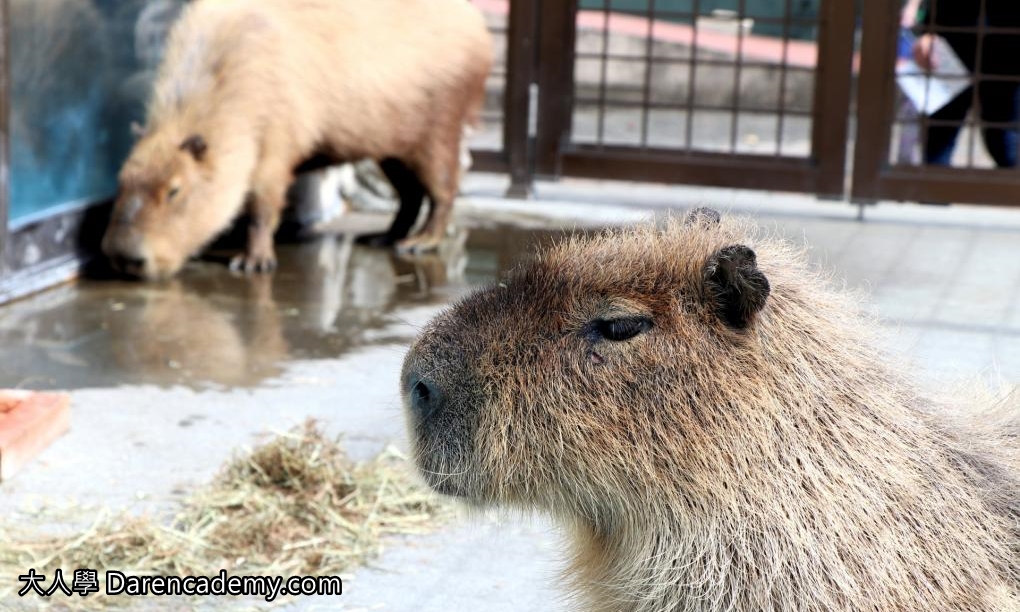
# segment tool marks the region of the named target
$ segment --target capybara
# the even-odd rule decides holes
[[[492,54],[490,37],[480,12],[465,0],[199,0],[186,7],[172,31],[140,138],[121,170],[119,193],[102,247],[116,267],[129,274],[151,279],[168,276],[224,229],[246,208],[250,219],[246,252],[233,260],[232,267],[251,272],[275,267],[273,238],[295,169],[311,159],[377,160],[401,197],[401,206],[389,230],[366,241],[414,252],[435,247],[443,236],[459,184],[459,148],[465,124],[475,121],[481,106]],[[404,239],[414,224],[426,194],[431,202],[427,223],[417,235]]]
[[[607,612],[723,611],[998,612],[1020,610],[1020,462],[1015,417],[974,418],[924,394],[877,350],[854,303],[807,266],[801,252],[744,222],[702,209],[685,220],[569,240],[514,270],[499,284],[470,295],[428,325],[405,359],[402,388],[417,465],[431,487],[475,504],[544,510],[565,523],[573,547],[569,575],[587,610]]]

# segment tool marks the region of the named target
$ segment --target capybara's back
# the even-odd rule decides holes
[[[208,110],[234,115],[254,115],[265,121],[293,123],[294,136],[306,141],[320,139],[325,132],[334,152],[344,159],[373,158],[412,151],[446,115],[429,116],[441,99],[446,104],[451,90],[470,98],[470,120],[477,114],[482,101],[479,90],[465,90],[468,81],[487,74],[490,39],[481,16],[468,1],[454,0],[200,0],[186,10],[171,36],[165,62],[156,86],[149,119],[178,118],[181,111],[199,115]],[[265,105],[253,108],[218,108],[224,97],[244,100],[257,98]],[[284,117],[274,114],[283,108],[294,116]]]
[[[571,576],[589,610],[604,612],[935,612],[1020,611],[1020,455],[1016,414],[958,416],[924,394],[875,349],[857,305],[808,268],[801,253],[744,223],[702,209],[685,220],[569,240],[519,267],[496,285],[469,296],[427,326],[405,360],[402,384],[414,454],[424,478],[437,490],[477,503],[543,509],[566,524],[572,540]]]
[[[465,125],[477,120],[491,63],[491,40],[480,12],[465,0],[197,0],[186,9],[172,31],[156,83],[143,134],[121,172],[121,190],[104,248],[125,270],[144,277],[168,276],[236,217],[246,199],[252,222],[247,253],[235,262],[246,271],[272,269],[274,262],[272,238],[295,167],[314,156],[339,160],[377,159],[401,196],[402,211],[384,242],[390,244],[408,233],[425,196],[432,202],[430,224],[404,246],[432,246],[442,237],[458,185],[460,144]]]

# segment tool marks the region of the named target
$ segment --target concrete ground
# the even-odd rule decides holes
[[[503,177],[472,175],[466,183],[455,234],[439,257],[410,262],[358,247],[340,235],[281,249],[281,269],[271,278],[233,278],[219,263],[195,262],[179,280],[153,285],[113,282],[86,282],[60,287],[0,309],[0,387],[61,388],[73,394],[72,430],[15,478],[0,485],[0,515],[30,525],[61,530],[71,525],[45,518],[75,507],[76,522],[87,524],[101,509],[154,512],[208,479],[235,449],[254,443],[261,432],[285,430],[313,416],[330,431],[343,434],[352,456],[366,459],[391,444],[406,447],[396,381],[403,354],[418,328],[456,297],[476,284],[492,281],[535,243],[571,230],[634,222],[698,205],[751,216],[795,242],[809,245],[811,260],[866,295],[865,308],[879,316],[888,349],[911,360],[928,386],[984,385],[996,392],[1020,384],[1020,213],[1006,210],[885,204],[861,212],[854,206],[793,195],[575,181],[539,185],[534,202],[505,201]],[[504,611],[567,610],[566,593],[558,587],[560,535],[543,517],[506,517],[493,513],[466,516],[430,535],[391,541],[371,567],[351,571],[341,598],[306,598],[285,603],[286,610]],[[196,603],[148,600],[132,601],[132,610],[192,610]],[[212,599],[197,609],[267,608],[265,604]],[[35,609],[35,601],[0,600],[0,610]],[[353,217],[344,223],[385,225],[387,218]]]

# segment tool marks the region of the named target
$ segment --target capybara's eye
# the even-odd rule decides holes
[[[652,327],[652,322],[650,318],[641,316],[636,316],[632,317],[627,317],[608,319],[601,319],[594,322],[594,328],[601,337],[611,341],[626,341],[648,330]]]
[[[176,187],[171,187],[168,192],[166,197],[168,201],[173,199],[178,193],[180,188]]]

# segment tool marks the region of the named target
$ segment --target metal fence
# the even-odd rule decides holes
[[[927,1],[928,11],[915,27],[917,37],[938,36],[942,51],[930,71],[911,62],[910,37],[900,30],[899,5],[885,0],[864,0],[857,140],[852,195],[861,200],[891,199],[931,202],[964,202],[1007,205],[1020,203],[1020,174],[1016,171],[1020,125],[1020,6],[1012,0]],[[930,113],[917,112],[916,107],[927,107]]]
[[[487,12],[503,16],[505,48],[504,96],[490,98],[500,108],[502,147],[484,153],[482,169],[511,172],[520,194],[533,177],[580,176],[809,192],[834,197],[987,203],[1013,203],[1020,175],[995,162],[1005,154],[985,147],[990,135],[1016,150],[1016,91],[1020,78],[1005,60],[1020,51],[1020,12],[1005,0],[928,0],[930,15],[917,29],[947,38],[964,58],[968,75],[904,71],[900,4],[885,0],[798,2],[789,0],[590,0],[540,4],[537,0],[473,0]],[[966,93],[953,102],[956,114],[911,112],[901,87],[910,76],[930,90],[933,79],[965,81]],[[931,133],[943,140],[959,131],[953,155],[935,160]],[[971,24],[953,25],[959,15],[937,14],[940,4],[970,7]],[[993,91],[1002,102],[1013,91],[1012,114],[1001,103],[995,115],[981,99]],[[851,154],[854,161],[852,174],[846,161]]]

